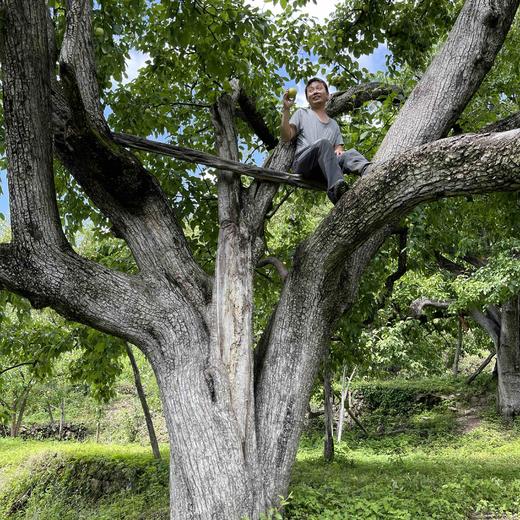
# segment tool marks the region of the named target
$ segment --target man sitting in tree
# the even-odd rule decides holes
[[[326,114],[325,107],[330,97],[326,82],[318,78],[312,78],[306,83],[305,94],[310,106],[309,108],[299,109],[289,118],[290,108],[295,102],[289,95],[289,91],[285,92],[283,98],[283,108],[281,126],[281,139],[286,142],[293,140],[296,136],[296,149],[293,167],[293,172],[305,178],[321,179],[325,178],[327,182],[327,194],[332,203],[336,204],[348,188],[343,178],[343,173],[351,173],[363,175],[370,162],[355,149],[344,150],[342,137],[338,123]]]

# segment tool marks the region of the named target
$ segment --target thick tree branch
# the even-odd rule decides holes
[[[469,189],[463,181],[467,178],[472,190],[479,184],[480,174],[473,178],[473,167],[477,165],[482,151],[469,154],[469,169],[462,166],[464,153],[461,148],[457,154],[462,162],[456,169],[449,155],[430,156],[430,166],[422,169],[419,155],[401,155],[412,172],[416,159],[418,168],[412,176],[398,189],[400,195],[385,196],[396,188],[394,173],[400,178],[406,168],[404,163],[381,162],[397,153],[439,138],[450,128],[480,84],[503,41],[517,5],[517,0],[494,2],[479,0],[468,0],[444,50],[426,79],[419,84],[398,117],[396,130],[389,135],[380,151],[372,174],[356,183],[308,240],[296,252],[291,270],[284,285],[279,303],[262,340],[264,354],[256,387],[258,427],[264,434],[258,444],[265,475],[278,474],[283,479],[267,492],[272,496],[285,493],[300,430],[297,426],[304,415],[316,367],[331,336],[330,325],[334,320],[332,303],[348,277],[356,284],[368,262],[397,223],[400,216],[407,212],[409,196],[419,203],[427,192],[433,197]],[[518,159],[512,146],[507,146],[503,157],[499,145],[481,158],[493,170],[479,188],[485,189],[488,181],[494,183],[495,188],[519,189]],[[491,11],[496,12],[498,19],[496,24],[485,14]],[[499,169],[509,177],[507,182],[500,176],[492,178]],[[375,224],[375,214],[383,207],[387,208]],[[503,160],[510,164],[504,168],[498,164]],[[367,248],[372,239],[376,242],[372,248]],[[376,225],[368,225],[365,215]],[[444,146],[441,141],[433,146]],[[360,211],[351,211],[356,205]],[[346,261],[349,268],[343,270]]]
[[[394,123],[386,135],[374,159],[379,160],[388,158],[411,147],[423,144],[445,136],[455,123],[494,62],[496,56],[509,30],[519,4],[519,0],[467,0],[442,49],[437,54],[406,102]]]
[[[109,130],[104,118],[102,109],[99,99],[99,88],[97,79],[93,46],[91,22],[92,14],[91,0],[67,0],[66,27],[59,59],[64,79],[74,80],[77,84],[80,101],[79,105],[84,107],[86,116],[90,119],[90,123],[104,133],[108,134]],[[68,72],[63,74],[64,70]]]
[[[432,307],[438,309],[447,309],[452,302],[448,301],[435,300],[424,297],[422,297],[413,301],[410,305],[410,309],[412,316],[417,318],[421,316],[425,307]]]
[[[301,251],[303,261],[315,262],[314,255],[319,255],[327,269],[333,269],[371,233],[389,221],[394,221],[408,213],[415,205],[441,197],[497,191],[517,191],[520,187],[520,129],[497,134],[467,135],[440,140],[409,151],[382,163],[376,164],[369,175],[361,179],[344,195],[335,209],[303,246]]]
[[[3,4],[3,25],[5,30],[0,31],[4,115],[6,130],[6,149],[8,165],[9,191],[13,239],[19,247],[28,250],[44,247],[49,244],[62,248],[68,248],[59,219],[54,188],[52,156],[50,65],[47,38],[47,15],[45,2],[5,0]]]
[[[327,104],[326,110],[329,117],[337,117],[350,112],[362,106],[367,101],[382,101],[392,94],[396,95],[401,94],[400,89],[393,85],[388,85],[378,82],[371,82],[366,84],[356,85],[351,87],[345,91],[335,92]]]
[[[61,53],[61,82],[54,85],[55,140],[60,158],[95,204],[112,223],[118,235],[127,242],[141,270],[167,281],[174,287],[183,291],[201,308],[209,301],[210,279],[195,262],[188,248],[186,240],[166,196],[155,179],[149,174],[132,154],[114,143],[100,108],[92,46],[89,0],[70,0],[68,4],[67,27]]]
[[[51,307],[67,318],[81,322],[103,331],[126,339],[141,345],[153,335],[153,317],[145,313],[145,309],[154,303],[147,295],[143,281],[138,277],[116,272],[81,257],[70,251],[63,251],[48,247],[43,254],[28,255],[13,244],[0,244],[0,284],[7,289],[27,298],[35,308]],[[171,313],[170,309],[161,308],[158,312]],[[155,286],[157,298],[162,292]]]
[[[272,149],[278,144],[279,139],[273,135],[267,126],[262,116],[257,109],[253,100],[241,89],[240,90],[237,101],[241,109],[244,119],[250,126],[253,131],[264,144],[268,151]]]

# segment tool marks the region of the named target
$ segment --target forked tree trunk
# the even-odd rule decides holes
[[[23,391],[21,395],[15,402],[13,406],[11,429],[10,433],[12,437],[18,437],[21,428],[24,415],[28,399],[28,397],[32,387],[32,380],[27,387]]]
[[[516,296],[502,305],[502,314],[500,340],[497,352],[498,398],[498,406],[500,414],[506,419],[512,419],[520,414],[520,297]]]

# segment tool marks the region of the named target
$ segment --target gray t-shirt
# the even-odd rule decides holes
[[[297,131],[296,140],[296,148],[295,157],[298,157],[302,151],[317,141],[324,138],[328,140],[335,146],[343,144],[343,139],[340,132],[339,126],[335,120],[330,117],[327,123],[322,122],[311,108],[300,109],[300,107],[291,117],[289,123],[295,126]]]

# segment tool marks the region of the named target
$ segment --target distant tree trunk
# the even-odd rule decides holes
[[[22,394],[16,401],[13,407],[12,419],[11,426],[11,437],[18,437],[20,431],[25,410],[29,393],[31,389],[31,383],[27,388],[25,388]]]
[[[101,408],[102,407],[98,406],[96,412],[96,429],[95,442],[99,444],[100,439],[101,425]]]
[[[154,458],[159,459],[161,458],[159,447],[152,419],[144,390],[142,384],[139,370],[130,345],[126,342],[126,349],[132,368],[134,376],[135,384],[144,414],[152,450]]]
[[[52,411],[52,408],[50,402],[47,401],[47,412],[49,416],[49,420],[51,425],[54,425],[54,419]]]
[[[333,416],[332,393],[331,378],[330,363],[329,363],[328,354],[324,361],[323,374],[324,404],[325,439],[324,444],[324,459],[329,462],[333,461],[334,455],[333,424]]]
[[[357,367],[354,368],[347,381],[346,376],[346,364],[343,368],[341,383],[341,397],[338,416],[337,431],[337,442],[341,441],[343,427],[345,416],[345,402],[348,396],[348,401],[347,405],[350,410],[351,406],[351,395],[349,390],[350,384],[355,374]]]
[[[457,344],[454,357],[452,371],[455,376],[459,374],[459,360],[462,349],[463,340],[462,319],[459,315],[458,322],[458,333]]]
[[[59,430],[58,434],[59,440],[62,440],[64,426],[65,418],[65,399],[66,398],[62,397],[60,405],[60,415]]]
[[[516,296],[502,305],[502,318],[500,340],[497,352],[498,392],[498,406],[500,414],[506,419],[512,419],[520,414],[520,297]]]

